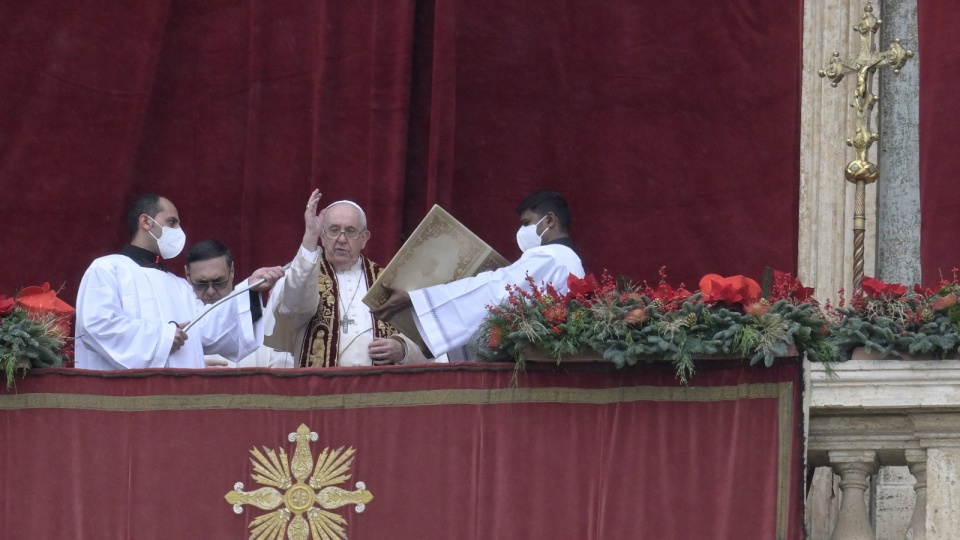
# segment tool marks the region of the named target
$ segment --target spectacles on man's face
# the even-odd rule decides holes
[[[332,240],[337,240],[342,234],[346,236],[346,238],[352,240],[358,238],[362,231],[352,227],[348,227],[342,230],[339,226],[334,226],[324,229],[324,232],[327,237]]]
[[[225,280],[213,282],[214,281],[200,282],[190,282],[196,292],[203,292],[207,291],[211,287],[216,291],[222,291],[227,288],[229,283],[229,279],[225,279]]]

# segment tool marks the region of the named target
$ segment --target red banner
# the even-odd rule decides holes
[[[513,366],[487,364],[314,370],[159,371],[93,372],[65,369],[36,371],[0,396],[0,537],[7,539],[248,538],[253,530],[267,538],[338,538],[339,531],[349,539],[676,538],[802,538],[802,417],[800,413],[800,368],[794,360],[770,368],[714,363],[700,365],[689,386],[678,385],[669,366],[647,365],[618,371],[607,365],[534,366],[514,377]]]

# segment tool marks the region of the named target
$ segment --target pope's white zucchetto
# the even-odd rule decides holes
[[[348,200],[341,200],[330,203],[324,210],[328,210],[333,206],[340,204],[346,204],[352,206],[357,209],[360,213],[361,217],[361,221],[365,228],[367,222],[365,213],[363,209],[356,203],[352,201]]]

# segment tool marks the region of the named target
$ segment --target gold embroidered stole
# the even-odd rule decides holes
[[[340,332],[341,308],[346,310],[347,306],[340,306],[339,297],[339,286],[334,269],[320,253],[319,289],[320,299],[317,311],[308,323],[301,349],[299,367],[323,367],[336,366],[339,348]],[[368,290],[379,275],[383,268],[361,255],[361,267]],[[391,325],[374,317],[374,336],[384,338],[398,333],[397,329]]]

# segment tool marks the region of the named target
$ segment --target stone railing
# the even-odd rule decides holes
[[[806,402],[809,407],[808,440],[808,469],[816,472],[807,500],[808,518],[808,537],[814,540],[883,540],[897,538],[936,540],[960,538],[960,360],[853,360],[831,366],[832,373],[821,364],[811,364]],[[914,478],[915,503],[898,524],[896,519],[884,519],[882,501],[889,498],[877,484],[877,473],[880,467],[905,467]]]

